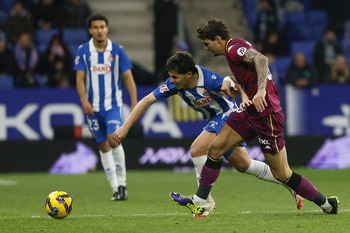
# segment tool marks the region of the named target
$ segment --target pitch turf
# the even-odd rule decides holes
[[[288,191],[281,186],[259,180],[254,177],[230,171],[222,172],[212,191],[217,208],[208,218],[193,218],[187,208],[176,205],[169,197],[171,190],[185,194],[193,194],[196,190],[195,173],[175,173],[171,171],[128,171],[128,182],[129,200],[122,202],[113,202],[109,200],[112,194],[104,174],[100,171],[84,175],[50,175],[41,173],[19,174],[0,174],[0,232],[153,232],[280,232],[350,232],[350,170],[309,170],[301,168],[293,169],[310,179],[317,188],[326,196],[337,195],[341,203],[341,212],[337,215],[326,215],[315,204],[305,200],[302,210],[297,210],[295,203]],[[52,218],[47,215],[44,208],[45,199],[48,194],[56,190],[63,190],[69,193],[74,201],[74,207],[72,213],[66,219],[58,220]]]

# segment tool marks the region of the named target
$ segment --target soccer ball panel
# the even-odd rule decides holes
[[[64,218],[68,216],[72,210],[73,206],[73,201],[72,199],[66,192],[62,191],[54,191],[47,196],[45,204],[45,208],[48,215],[54,218],[59,219]]]

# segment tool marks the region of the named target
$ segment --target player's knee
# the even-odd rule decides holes
[[[289,179],[290,175],[287,171],[283,171],[277,172],[279,171],[273,171],[271,170],[272,173],[275,179],[283,183],[288,179]]]
[[[109,150],[110,152],[110,147],[108,143],[106,142],[108,141],[104,142],[103,142],[99,144],[99,150],[103,152],[104,153],[108,152]]]
[[[237,171],[243,173],[248,169],[249,165],[249,164],[242,163],[238,163],[234,166]]]
[[[208,148],[208,152],[211,157],[215,159],[220,159],[218,158],[222,157],[222,151],[221,149],[215,141],[214,141],[210,143]]]

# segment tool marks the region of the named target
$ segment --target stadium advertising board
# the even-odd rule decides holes
[[[340,136],[350,134],[350,85],[342,84],[335,84],[331,85],[321,85],[311,88],[299,89],[289,85],[287,85],[285,89],[286,109],[286,127],[288,136],[309,135],[327,135]]]
[[[0,90],[0,141],[15,140],[37,140],[54,138],[54,128],[58,126],[81,126],[86,124],[86,119],[81,107],[79,99],[75,89],[17,89],[13,90]],[[297,89],[290,87],[286,87],[286,131],[288,136],[307,135],[330,135],[339,136],[350,133],[350,85],[321,85],[311,89]],[[147,138],[173,138],[196,137],[202,129],[205,123],[200,114],[188,108],[186,104],[176,95],[166,100],[153,104],[140,119],[139,124],[142,124],[144,133]],[[124,90],[124,118],[130,113],[130,102],[128,93]],[[154,87],[138,87],[138,100],[154,90]]]
[[[0,141],[15,140],[29,140],[54,139],[54,128],[62,126],[79,126],[86,125],[86,118],[81,107],[80,101],[75,89],[18,89],[14,90],[1,90],[0,95]],[[178,96],[167,100],[155,103],[149,108],[141,118],[139,123],[142,124],[145,136],[150,138],[155,137],[175,138],[192,137],[197,136],[201,131],[204,125],[202,117],[186,106],[182,103]],[[123,105],[124,119],[130,112],[130,102],[128,93],[124,89],[124,107]],[[142,98],[154,89],[154,87],[138,87],[138,99]]]

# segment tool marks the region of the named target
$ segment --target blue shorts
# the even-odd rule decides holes
[[[217,115],[210,119],[210,120],[207,124],[203,129],[209,132],[214,132],[217,134],[218,134],[223,126],[226,122],[226,121],[229,117],[229,115],[228,115],[224,117],[223,116],[222,114],[218,115]],[[227,161],[229,157],[230,156],[234,149],[230,150],[231,151],[226,152],[224,156]],[[245,142],[240,145],[241,146],[246,146],[246,144]]]
[[[94,134],[96,142],[99,143],[106,141],[107,141],[107,134],[115,133],[114,132],[115,130],[120,127],[123,123],[121,116],[122,116],[121,112],[121,108],[114,108],[106,112],[94,112],[94,116],[87,116],[88,125],[91,132]]]

